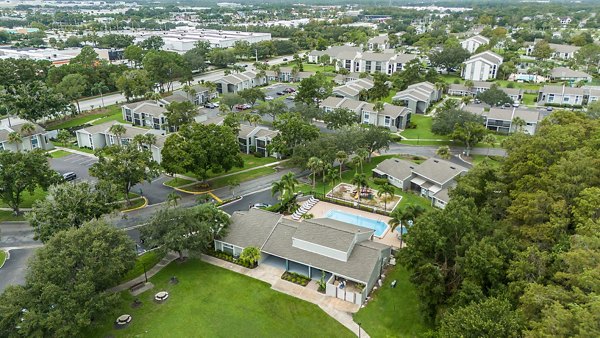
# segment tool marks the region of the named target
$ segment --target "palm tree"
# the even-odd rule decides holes
[[[275,72],[275,76],[278,80],[279,79],[281,71],[281,67],[279,65],[275,65],[271,67],[271,70]]]
[[[232,197],[235,197],[235,189],[240,186],[240,181],[237,179],[231,179],[228,183],[230,189],[232,193]]]
[[[92,86],[91,91],[93,93],[99,93],[99,94],[101,98],[101,107],[103,107],[105,106],[103,97],[103,93],[109,89],[104,83],[103,81],[96,83]]]
[[[403,240],[402,241],[403,234],[403,230],[404,226],[408,226],[410,223],[414,223],[414,220],[420,216],[425,210],[422,206],[418,205],[410,204],[403,209],[398,208],[394,210],[390,216],[391,218],[389,224],[391,227],[391,231],[393,231],[399,226],[401,227],[400,234],[400,248],[402,248]]]
[[[461,100],[464,105],[468,105],[469,104],[473,101],[473,97],[469,95],[465,96],[463,96]]]
[[[269,85],[268,84],[268,78],[264,69],[259,69],[256,74],[255,79],[258,80],[262,78],[266,79],[265,80],[265,84]],[[259,81],[258,81],[259,83],[261,82]]]
[[[16,132],[12,132],[8,134],[8,141],[9,143],[13,143],[16,145],[17,151],[18,153],[20,150],[20,146],[19,146],[22,142],[22,137],[20,133]]]
[[[515,129],[518,133],[519,132],[523,131],[523,127],[526,125],[526,121],[520,117],[519,118],[518,116],[513,118],[512,123],[515,127]]]
[[[377,195],[378,197],[382,198],[383,195],[384,205],[384,210],[387,211],[387,204],[388,198],[392,198],[393,197],[395,192],[395,188],[390,184],[386,182],[386,183],[382,184],[379,189]]]
[[[356,151],[356,157],[360,158],[359,159],[360,166],[361,170],[361,174],[363,171],[363,165],[366,159],[368,158],[369,154],[367,150],[363,148],[361,148]]]
[[[121,136],[125,134],[126,132],[126,128],[121,124],[115,123],[117,124],[113,124],[109,129],[109,133],[110,132],[116,136],[118,140],[118,144],[121,145],[122,143]]]
[[[488,133],[483,137],[482,142],[491,145],[493,148],[497,141],[496,137],[492,134]],[[485,156],[489,156],[489,148],[488,146],[487,155]]]
[[[379,101],[378,101],[373,105],[373,109],[376,113],[380,113],[384,111],[385,107],[383,102]]]
[[[313,178],[312,183],[312,187],[313,191],[314,191],[316,183],[316,175],[319,170],[323,167],[323,161],[320,159],[316,157],[312,157],[308,159],[307,166],[312,172]]]
[[[448,87],[448,83],[444,82],[436,82],[435,85],[435,89],[444,93],[446,92],[449,86]]]
[[[342,173],[344,164],[347,160],[348,158],[348,154],[344,151],[339,151],[336,153],[336,157],[335,159],[339,164],[339,174],[340,182],[342,179]]]
[[[263,121],[262,120],[262,119],[259,115],[253,114],[247,114],[245,117],[246,121],[252,125],[257,126],[259,122]]]
[[[355,174],[350,183],[356,186],[357,186],[358,196],[358,200],[360,203],[360,198],[362,187],[366,186],[367,184],[367,180],[364,174],[363,173],[359,174]]]
[[[146,99],[150,100],[154,100],[157,105],[159,100],[163,98],[162,97],[159,93],[153,91],[151,92],[147,92],[145,95]]]
[[[181,200],[181,196],[175,192],[173,191],[167,195],[167,206],[174,206],[174,207],[178,205],[179,200]]]
[[[189,101],[194,101],[194,98],[197,93],[196,89],[194,87],[187,84],[185,85],[184,85],[182,89],[187,95]]]
[[[324,174],[325,183],[331,183],[332,183],[332,190],[335,186],[335,182],[337,178],[337,173],[335,169],[331,168],[326,172],[325,176]],[[326,193],[325,188],[327,185],[325,184],[324,186],[324,190],[323,194],[325,197]]]
[[[271,190],[272,196],[274,196],[279,193],[279,200],[283,201],[293,194],[297,185],[299,183],[292,172],[286,174],[278,181],[273,182]]]
[[[436,151],[436,155],[439,157],[443,159],[449,159],[451,156],[451,152],[449,146],[440,146]]]
[[[473,88],[474,90],[475,85],[473,81],[471,80],[466,80],[464,84],[464,85],[468,90],[472,92]]]

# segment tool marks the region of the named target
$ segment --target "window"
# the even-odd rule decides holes
[[[563,96],[563,101],[564,103],[568,103],[570,101],[570,97],[566,96],[564,98]]]
[[[93,148],[93,138],[91,134],[89,136],[89,143],[92,148]]]
[[[39,145],[39,141],[37,137],[36,136],[32,136],[34,137],[31,137],[31,147],[32,149],[36,149],[40,147]]]
[[[109,142],[111,145],[114,144],[114,139],[113,135],[109,135]]]
[[[366,111],[363,115],[363,123],[367,123],[368,124],[370,120],[370,114],[367,112]]]
[[[0,150],[4,150],[4,143],[0,143]]]
[[[391,121],[391,117],[389,116],[385,116],[384,119],[384,125],[388,127],[390,126]]]
[[[554,102],[554,94],[548,94],[547,101],[547,102],[551,103]]]

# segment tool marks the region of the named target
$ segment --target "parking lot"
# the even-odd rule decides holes
[[[60,158],[50,158],[50,166],[59,173],[62,174],[69,172],[74,172],[77,176],[76,182],[77,180],[84,180],[94,181],[97,180],[89,175],[89,168],[98,161],[96,157],[79,154],[71,154]],[[149,182],[143,182],[134,186],[131,190],[131,192],[141,194],[147,198],[149,204],[154,204],[166,201],[168,195],[175,190],[163,185],[162,183],[171,178],[162,175]]]

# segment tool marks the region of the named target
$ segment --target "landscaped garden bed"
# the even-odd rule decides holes
[[[386,195],[378,196],[378,191],[369,187],[363,187],[359,193],[357,187],[347,183],[340,183],[330,191],[327,195],[328,198],[358,207],[358,205],[362,205],[367,206],[366,210],[386,214],[392,211],[398,204],[401,201],[402,197],[397,195]]]
[[[284,280],[303,286],[307,286],[310,281],[310,278],[306,276],[293,272],[292,272],[287,271],[282,274],[281,278]]]
[[[210,249],[205,253],[216,258],[231,262],[238,265],[251,269],[257,268],[257,264],[243,259],[237,258],[227,253],[222,251],[218,251]]]

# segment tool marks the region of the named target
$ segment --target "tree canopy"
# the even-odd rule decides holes
[[[599,158],[600,126],[598,121],[578,112],[557,111],[542,121],[535,135],[518,133],[507,139],[505,145],[508,155],[498,168],[481,163],[458,180],[458,185],[450,193],[451,199],[445,209],[429,212],[418,219],[405,237],[407,246],[401,253],[402,259],[412,271],[411,279],[416,287],[425,314],[437,323],[440,336],[514,337],[527,336],[597,336],[600,332],[597,295],[600,275],[595,257],[600,257],[600,247],[593,244],[600,240],[600,162]]]

